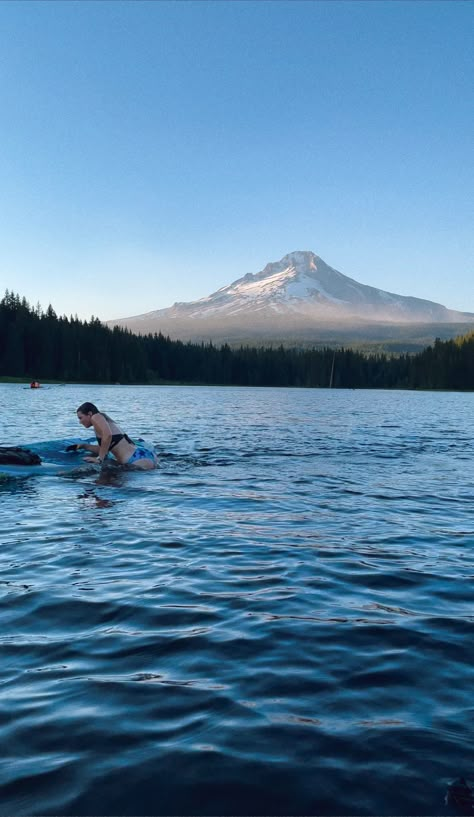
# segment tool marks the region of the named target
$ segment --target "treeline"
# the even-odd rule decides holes
[[[438,341],[420,353],[393,357],[382,354],[367,354],[349,349],[314,349],[231,347],[173,341],[161,334],[138,336],[123,328],[108,328],[93,316],[89,322],[73,317],[58,317],[53,308],[31,307],[26,300],[8,290],[0,304],[0,376],[44,380],[127,384],[167,382],[205,384],[268,386],[325,387],[331,385],[340,388],[390,388],[474,390],[474,333],[448,341]]]

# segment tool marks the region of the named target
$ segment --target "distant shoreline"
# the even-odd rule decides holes
[[[168,381],[133,383],[113,383],[78,381],[60,381],[44,380],[41,385],[46,387],[57,386],[87,386],[92,388],[110,386],[133,388],[139,386],[193,387],[236,388],[246,389],[250,388],[263,389],[327,390],[342,391],[399,391],[449,393],[474,393],[474,389],[470,388],[438,388],[389,386],[359,386],[355,387],[347,386],[337,386],[331,387],[327,386],[287,385],[257,385],[220,383],[205,383]],[[0,376],[0,384],[6,384],[28,386],[31,381],[20,378]],[[38,388],[30,390],[36,392]]]

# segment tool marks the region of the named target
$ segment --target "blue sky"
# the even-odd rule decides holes
[[[202,297],[293,250],[313,250],[330,265],[361,282],[403,294],[427,298],[457,309],[474,311],[472,173],[473,115],[472,4],[461,0],[412,2],[277,0],[179,0],[155,2],[12,0],[0,4],[0,295],[7,287],[44,306],[51,302],[58,313],[105,319],[128,316]]]

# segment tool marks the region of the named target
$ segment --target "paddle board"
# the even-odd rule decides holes
[[[97,467],[92,463],[84,462],[84,457],[90,455],[88,451],[81,449],[77,451],[67,451],[68,446],[80,443],[96,444],[96,437],[87,439],[81,438],[70,438],[25,444],[20,447],[39,455],[42,463],[29,465],[19,464],[5,464],[0,462],[0,477],[22,477],[34,475],[68,474],[79,470],[88,471]],[[154,451],[153,445],[140,438],[132,441],[138,445],[142,445]],[[113,455],[109,454],[106,461],[117,464]]]
[[[70,452],[66,451],[67,446],[83,442],[96,443],[95,438],[86,440],[78,438],[68,438],[59,440],[44,441],[35,443],[28,443],[21,447],[38,455],[41,459],[41,464],[14,464],[0,463],[0,477],[18,477],[34,475],[42,475],[60,473],[68,473],[76,470],[82,466],[90,465],[83,462],[83,457],[87,455],[87,451]]]

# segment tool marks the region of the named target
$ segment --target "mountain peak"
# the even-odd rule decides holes
[[[306,250],[296,250],[298,251],[293,251],[284,256],[281,260],[281,263],[287,262],[289,263],[301,265],[304,264],[312,264],[316,260],[318,260],[318,256],[314,252]]]
[[[294,267],[297,271],[312,270],[317,269],[317,262],[322,260],[311,251],[304,250],[306,251],[297,250],[286,254],[280,261],[268,263],[263,272],[268,269],[279,268],[283,269],[289,267]]]
[[[232,326],[246,337],[266,326],[274,331],[285,332],[291,329],[307,327],[314,331],[323,325],[353,325],[362,321],[368,323],[422,323],[470,321],[474,316],[449,310],[439,304],[422,299],[399,295],[362,284],[331,267],[311,250],[297,250],[287,254],[278,261],[268,263],[261,271],[247,274],[215,292],[194,302],[178,303],[171,307],[108,323],[128,326],[133,331],[159,331],[179,337],[210,337],[218,328],[221,335]]]

